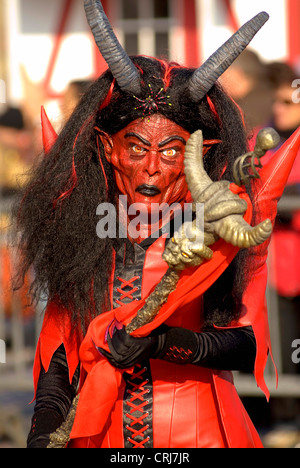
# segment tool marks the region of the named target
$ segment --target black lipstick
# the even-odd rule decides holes
[[[144,184],[142,185],[141,185],[136,188],[136,192],[148,197],[153,197],[161,193],[161,191],[155,186]]]

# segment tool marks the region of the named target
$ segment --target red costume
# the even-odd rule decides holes
[[[211,246],[212,259],[182,271],[177,286],[152,322],[145,325],[126,337],[122,328],[131,322],[168,269],[168,265],[162,258],[168,233],[161,231],[156,239],[147,238],[121,242],[112,246],[109,239],[101,254],[107,256],[100,275],[86,267],[102,239],[75,265],[77,250],[72,251],[69,261],[62,262],[57,253],[53,261],[65,267],[59,281],[65,281],[66,289],[52,276],[48,275],[49,302],[38,345],[34,369],[37,404],[28,446],[41,446],[65,418],[58,414],[45,384],[51,375],[55,378],[53,358],[59,349],[66,355],[64,385],[71,384],[80,366],[79,401],[68,447],[132,448],[261,447],[260,439],[236,392],[230,370],[235,370],[234,359],[248,355],[241,343],[247,343],[247,350],[257,348],[254,373],[258,386],[268,395],[263,375],[268,353],[271,352],[265,297],[267,278],[266,264],[268,241],[249,250],[247,256],[247,276],[242,293],[238,294],[238,277],[235,272],[227,285],[225,278],[240,258],[239,248],[219,239]],[[109,200],[113,174],[115,183],[112,192],[127,196],[129,205],[142,202],[150,214],[153,203],[182,204],[192,201],[184,176],[184,148],[191,134],[201,127],[204,135],[204,162],[216,181],[231,176],[232,160],[237,158],[239,139],[233,136],[233,128],[240,131],[240,115],[234,104],[214,85],[217,79],[246,46],[267,19],[264,13],[248,24],[197,71],[183,69],[177,65],[144,58],[125,59],[114,36],[101,50],[113,74],[106,73],[88,94],[91,104],[86,115],[85,97],[69,124],[52,148],[53,132],[43,114],[46,159],[38,179],[59,180],[56,168],[64,166],[63,157],[68,157],[69,177],[51,194],[52,206],[40,228],[40,236],[50,236],[52,227],[59,233],[67,221],[68,205],[74,203],[74,213],[84,198],[82,217],[92,187],[88,182],[101,176],[103,189],[97,199]],[[231,183],[230,190],[246,202],[245,221],[256,224],[268,218],[274,223],[277,205],[300,145],[299,130],[264,168],[250,190]],[[113,35],[100,3],[86,0],[86,11],[96,39],[100,43]],[[88,313],[75,315],[81,294],[90,299]],[[97,295],[104,275],[108,287],[99,311]],[[226,309],[226,320],[212,316],[212,325],[208,332],[207,311],[219,312]],[[34,181],[23,201],[23,211],[33,195],[37,185]],[[37,276],[47,274],[34,253]],[[86,140],[89,130],[95,139],[93,148]],[[88,242],[83,235],[76,249],[84,248]],[[84,290],[78,281],[90,274]],[[52,238],[40,255],[53,248]],[[101,99],[96,102],[95,91],[101,86]],[[75,267],[67,271],[65,265],[74,261]],[[226,150],[226,133],[232,142]],[[232,316],[226,308],[228,302],[232,308]],[[73,297],[66,294],[74,286]],[[91,168],[99,161],[95,174]],[[224,49],[230,58],[223,59]],[[220,339],[222,345],[214,355]],[[83,162],[84,147],[88,149]],[[235,125],[226,124],[234,119]],[[60,233],[55,240],[60,243]],[[243,336],[239,342],[239,330]]]
[[[151,365],[154,405],[165,409],[154,413],[154,448],[191,447],[261,447],[261,442],[236,392],[231,373],[153,360]],[[115,319],[128,323],[129,317],[141,307],[140,303],[130,304],[99,316],[91,325],[83,343],[76,341],[67,323],[61,325],[50,305],[48,313],[51,318],[45,320],[39,343],[35,367],[36,385],[40,370],[40,361],[47,371],[54,352],[63,343],[66,349],[71,379],[80,360],[88,375],[81,391],[83,404],[79,404],[72,434],[71,447],[122,447],[124,442],[122,424],[122,407],[125,384],[121,379],[121,372],[110,365],[105,359],[101,359],[93,343],[102,345],[107,327]],[[182,287],[174,292],[154,323],[138,333],[145,334],[166,320],[169,326],[179,326],[200,332],[203,325],[201,316],[198,312],[201,302],[201,295],[227,265],[236,253],[236,249],[220,241],[215,247],[215,255],[212,261],[191,272],[186,273],[182,278]],[[256,273],[244,294],[245,313],[237,323],[233,323],[228,327],[238,327],[251,325],[254,329],[258,346],[255,373],[257,383],[268,397],[268,391],[264,383],[263,374],[270,346],[270,342],[265,297],[267,274],[266,263],[267,245],[254,251],[257,263]],[[276,205],[300,143],[299,130],[266,169],[266,177],[259,201],[265,204],[268,215],[276,213]],[[160,279],[167,266],[160,260],[164,242],[160,237],[148,251],[144,267],[147,271],[141,297],[146,297],[152,288]],[[138,416],[143,417],[145,398],[143,394],[145,384],[142,371],[132,375],[133,383],[132,409],[138,408]],[[279,184],[274,187],[274,173],[281,175]],[[107,388],[101,387],[101,392],[97,391],[99,380],[104,381]],[[86,413],[92,407],[94,416],[87,420]],[[137,429],[145,429],[140,421]],[[136,422],[132,420],[133,435]],[[184,429],[188,420],[190,428]],[[251,219],[251,207],[247,218]],[[271,184],[272,193],[268,192]]]

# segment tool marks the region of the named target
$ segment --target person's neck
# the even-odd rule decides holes
[[[185,202],[180,203],[176,203],[172,205],[172,210],[169,209],[156,211],[154,210],[146,211],[148,210],[141,210],[138,214],[132,215],[128,214],[128,206],[124,206],[121,202],[119,205],[119,221],[122,226],[127,226],[126,232],[129,240],[133,243],[137,243],[139,244],[149,237],[159,237],[163,232],[165,226],[167,231],[171,219],[173,219],[181,213]]]

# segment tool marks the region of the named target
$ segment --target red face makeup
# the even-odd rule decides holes
[[[111,137],[102,137],[107,159],[113,165],[116,181],[120,194],[128,196],[128,204],[143,203],[148,207],[153,203],[169,203],[182,202],[188,191],[184,173],[184,157],[185,145],[191,134],[172,121],[159,114],[155,114],[145,120],[138,119],[132,122],[125,128]]]

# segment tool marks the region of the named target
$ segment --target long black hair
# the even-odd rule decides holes
[[[49,301],[57,301],[62,309],[62,319],[66,311],[70,311],[74,324],[81,324],[84,328],[93,317],[110,308],[108,289],[113,265],[113,249],[117,250],[124,239],[99,239],[96,234],[97,217],[96,210],[99,204],[105,202],[115,203],[117,194],[112,168],[104,156],[104,150],[98,133],[104,131],[112,135],[136,119],[144,118],[147,123],[143,102],[151,95],[165,97],[151,107],[150,112],[157,112],[174,121],[191,133],[199,129],[203,130],[204,140],[220,140],[219,144],[214,144],[205,156],[205,169],[213,180],[225,179],[233,180],[232,171],[234,160],[247,150],[246,135],[239,110],[218,84],[214,85],[205,98],[198,105],[192,101],[186,84],[193,70],[155,59],[140,56],[131,58],[142,75],[142,88],[144,95],[139,97],[139,102],[135,96],[122,92],[109,70],[96,80],[83,97],[50,151],[42,157],[40,163],[33,168],[30,180],[24,189],[16,211],[16,218],[21,262],[20,273],[21,280],[30,267],[34,267],[34,279],[31,286],[31,294],[36,299],[42,293],[47,295]],[[240,280],[243,276],[240,271],[244,263],[239,256],[206,295],[207,322],[229,322],[239,307],[242,285]]]

